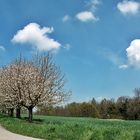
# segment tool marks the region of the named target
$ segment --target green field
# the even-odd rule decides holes
[[[102,120],[90,118],[76,118],[68,117],[38,116],[34,116],[35,120],[34,123],[28,123],[25,119],[19,120],[19,119],[0,116],[0,124],[7,129],[13,132],[29,136],[50,140],[140,140],[140,121],[132,121],[112,120]]]

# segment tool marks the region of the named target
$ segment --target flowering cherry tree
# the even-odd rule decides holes
[[[1,70],[0,77],[0,88],[1,92],[4,97],[5,101],[5,103],[8,102],[12,107],[17,109],[17,111],[20,111],[21,106],[23,106],[28,109],[29,113],[29,120],[31,123],[32,119],[33,108],[38,105],[43,105],[45,106],[50,105],[54,105],[60,103],[61,103],[68,97],[69,93],[64,90],[65,80],[64,81],[65,76],[61,73],[60,69],[56,66],[53,60],[51,55],[47,54],[49,55],[45,55],[41,56],[37,55],[32,59],[30,60],[26,60],[21,57],[17,59],[12,63],[6,67],[5,67]]]

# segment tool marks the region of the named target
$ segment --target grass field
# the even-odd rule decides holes
[[[35,120],[34,123],[29,124],[25,119],[20,120],[15,118],[10,118],[2,116],[0,116],[0,124],[10,131],[21,134],[34,137],[50,140],[140,140],[140,121],[132,121],[112,120],[102,120],[90,118],[76,118],[68,117],[38,116],[34,116]]]

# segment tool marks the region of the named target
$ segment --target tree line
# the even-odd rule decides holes
[[[110,99],[103,99],[99,102],[97,101],[93,98],[91,101],[87,102],[77,103],[78,102],[73,102],[64,106],[53,106],[46,108],[43,107],[38,109],[37,114],[49,115],[60,116],[83,117],[91,117],[105,119],[116,119],[135,120],[140,120],[140,88],[136,88],[134,91],[135,95],[132,97],[122,96],[117,99],[118,100]]]
[[[65,77],[62,73],[60,69],[54,62],[53,58],[51,54],[46,54],[48,55],[43,54],[45,55],[36,55],[29,60],[28,60],[21,56],[17,58],[9,64],[0,68],[0,111],[3,113],[7,113],[12,117],[14,116],[14,112],[16,112],[16,116],[17,118],[21,118],[21,109],[25,107],[28,111],[28,119],[31,123],[33,119],[33,109],[38,106],[41,107],[45,107],[55,105],[64,102],[68,97],[70,92],[65,90],[64,88],[65,82]]]

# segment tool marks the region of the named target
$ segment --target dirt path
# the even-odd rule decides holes
[[[0,140],[40,140],[42,139],[38,139],[24,136],[18,134],[14,134],[14,133],[8,131],[2,127],[0,125]]]

